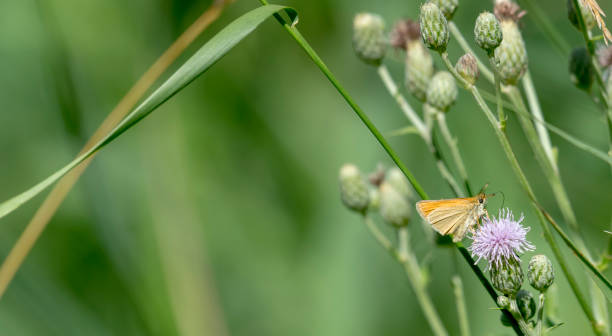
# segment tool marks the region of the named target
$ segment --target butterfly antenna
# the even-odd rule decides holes
[[[486,183],[481,189],[479,193],[480,194],[484,193],[485,189],[488,187],[488,183]]]
[[[502,204],[500,208],[503,208],[504,207],[505,199],[505,194],[501,191],[498,192],[502,195]]]

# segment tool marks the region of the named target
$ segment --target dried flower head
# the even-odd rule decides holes
[[[419,23],[413,20],[409,19],[404,19],[396,22],[391,32],[390,37],[390,41],[391,45],[395,48],[402,49],[406,50],[407,44],[413,41],[420,39],[420,30]]]
[[[494,7],[494,12],[497,17],[500,21],[511,20],[517,23],[527,12],[523,10],[514,1],[510,0],[497,0]]]
[[[516,221],[510,209],[500,210],[498,218],[485,218],[482,225],[471,238],[474,239],[470,248],[473,256],[477,257],[477,263],[481,258],[487,260],[489,269],[493,265],[499,267],[511,260],[520,262],[519,254],[536,248],[526,239],[526,235],[530,228],[524,227],[521,223],[525,217],[522,216]]]
[[[603,18],[607,15],[605,13],[598,4],[596,0],[579,0],[583,6],[585,6],[594,16],[598,26],[602,31],[605,38],[604,40],[607,46],[608,41],[612,41],[612,33],[608,29]]]

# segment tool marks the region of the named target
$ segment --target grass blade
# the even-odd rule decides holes
[[[44,180],[26,191],[0,204],[0,219],[40,193],[82,162],[135,125],[203,73],[213,65],[243,39],[269,17],[282,11],[286,12],[294,23],[297,22],[297,12],[285,6],[270,5],[260,7],[245,14],[228,25],[203,46],[190,58],[166,81],[137,107],[105,137],[90,149]]]

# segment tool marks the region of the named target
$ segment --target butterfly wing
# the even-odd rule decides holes
[[[430,223],[436,231],[443,235],[453,234],[453,242],[461,241],[468,228],[473,221],[473,210],[478,201],[473,198],[458,198],[460,199],[436,200],[428,200],[417,202],[416,206],[417,210],[423,219]]]

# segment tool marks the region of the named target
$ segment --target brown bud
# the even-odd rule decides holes
[[[527,13],[523,9],[522,11],[518,4],[511,0],[497,0],[494,7],[494,13],[500,21],[509,20],[513,20],[511,21],[517,22]]]
[[[406,50],[406,45],[410,42],[420,39],[420,30],[419,23],[410,19],[401,20],[396,22],[391,32],[390,39],[391,45],[395,48],[402,49]]]

